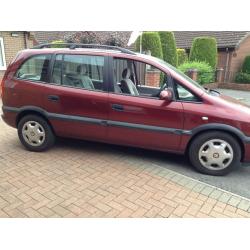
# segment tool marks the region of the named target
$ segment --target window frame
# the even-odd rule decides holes
[[[79,53],[75,53],[57,52],[59,53],[54,53],[51,59],[51,62],[48,75],[48,84],[62,87],[67,88],[79,89],[82,90],[96,92],[108,92],[108,84],[109,80],[108,67],[108,56],[96,54]],[[55,63],[56,62],[56,58],[58,55],[62,55],[62,60],[64,65],[64,59],[65,55],[85,56],[102,57],[104,58],[103,75],[103,86],[102,90],[94,89],[95,90],[89,89],[85,89],[80,87],[76,87],[72,86],[62,85],[62,81],[61,84],[57,84],[52,81],[53,72]]]
[[[3,64],[3,66],[0,65],[0,70],[6,70],[7,68],[5,54],[4,42],[3,37],[0,37],[0,41],[1,49],[0,47],[1,51]]]
[[[37,83],[45,83],[47,84],[49,80],[49,76],[51,68],[51,66],[52,54],[48,53],[38,53],[40,54],[35,54],[28,57],[23,60],[23,61],[18,67],[15,72],[14,77],[16,80],[20,80],[25,81]],[[20,69],[26,62],[34,57],[43,56],[48,56],[46,55],[50,56],[48,67],[46,78],[46,80],[44,81],[38,80],[34,80],[22,78],[18,78],[17,75],[17,74]]]
[[[152,99],[157,100],[161,100],[160,97],[155,97],[151,96],[141,95],[136,96],[124,93],[115,93],[114,90],[114,76],[113,72],[114,60],[118,59],[119,60],[128,60],[132,61],[132,64],[134,68],[135,72],[136,81],[138,81],[138,77],[136,73],[135,66],[135,62],[138,62],[150,65],[156,68],[162,72],[166,74],[169,82],[169,87],[174,93],[173,82],[170,72],[167,70],[162,70],[157,64],[150,62],[138,59],[139,58],[131,58],[115,56],[110,56],[109,61],[110,74],[109,87],[109,93],[118,95],[134,97],[141,98]],[[137,87],[137,82],[136,85]]]

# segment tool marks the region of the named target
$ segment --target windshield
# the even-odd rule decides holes
[[[162,60],[158,58],[152,57],[155,59],[156,59],[157,62],[164,66],[167,66],[168,67],[184,78],[188,81],[193,84],[200,89],[204,91],[206,91],[206,89],[196,82],[189,77],[185,74],[173,66]]]

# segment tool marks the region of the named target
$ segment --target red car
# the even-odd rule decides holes
[[[74,44],[65,44],[65,48],[51,48],[51,44],[45,44],[32,49],[21,51],[8,67],[2,82],[3,120],[9,125],[17,129],[20,140],[25,147],[32,151],[42,151],[52,146],[56,136],[77,138],[145,148],[188,155],[193,166],[202,173],[214,175],[222,175],[226,174],[242,162],[250,162],[250,109],[231,98],[222,95],[217,91],[205,89],[172,66],[161,60],[151,56],[135,53],[122,48],[109,46]]]

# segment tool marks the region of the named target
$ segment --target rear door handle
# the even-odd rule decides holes
[[[118,111],[124,111],[124,109],[123,105],[117,104],[112,104],[112,109]]]
[[[60,98],[58,97],[60,96],[53,95],[49,95],[48,98],[49,101],[58,102]]]

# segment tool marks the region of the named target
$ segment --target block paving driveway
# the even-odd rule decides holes
[[[20,143],[17,136],[16,130],[9,127],[0,119],[0,217],[250,217],[250,201],[247,199],[182,175],[158,165],[144,156],[151,151],[81,141],[60,139],[52,149],[43,153],[35,153],[25,150]]]

